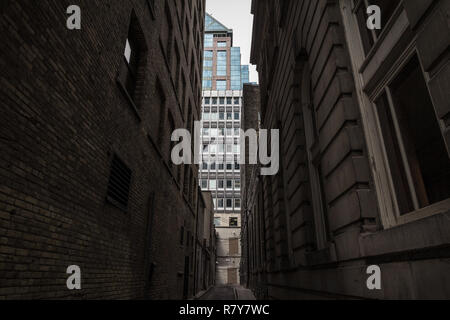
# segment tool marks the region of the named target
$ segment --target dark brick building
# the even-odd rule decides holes
[[[198,187],[198,166],[174,166],[170,160],[172,130],[179,128],[191,129],[200,115],[202,50],[205,0],[174,1],[170,0],[72,1],[58,0],[26,1],[2,0],[1,4],[0,109],[0,299],[23,298],[128,298],[174,299],[194,296],[195,244],[204,242],[197,238],[197,222],[207,206]],[[77,4],[81,10],[81,30],[70,30],[66,27],[67,7]],[[68,291],[66,268],[77,264],[81,269],[81,290]]]
[[[252,63],[257,64],[260,78],[261,116],[263,129],[280,129],[280,172],[275,176],[259,177],[251,166],[244,169],[246,191],[243,196],[243,251],[242,270],[243,283],[247,283],[259,296],[279,299],[320,298],[341,298],[422,299],[450,297],[450,161],[450,122],[449,1],[395,1],[253,0],[254,25]],[[382,14],[382,30],[369,30],[366,25],[366,7],[371,4],[379,4]],[[374,265],[381,269],[381,289],[369,290],[367,268]],[[245,87],[244,110],[257,110],[254,88]]]

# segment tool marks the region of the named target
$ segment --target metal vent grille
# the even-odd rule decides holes
[[[128,205],[128,200],[131,181],[132,171],[126,166],[124,162],[115,155],[112,161],[111,170],[108,186],[107,196],[107,200],[112,204],[125,211],[127,211]]]

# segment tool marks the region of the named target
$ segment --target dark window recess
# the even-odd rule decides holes
[[[229,222],[230,227],[237,227],[238,225],[238,218],[232,217],[230,219],[230,224]]]
[[[367,8],[365,6],[361,5],[356,11],[356,15],[360,32],[361,38],[365,53],[367,55],[374,44],[375,41],[373,36],[371,32],[372,31],[367,28],[367,22],[368,16],[366,12]]]
[[[155,19],[155,0],[147,0],[147,3],[151,14],[153,19]]]
[[[395,126],[389,107],[389,103],[385,93],[376,103],[386,150],[388,156],[392,178],[397,195],[397,199],[400,211],[403,213],[411,212],[415,209],[413,203],[409,189],[406,171],[403,165],[399,141],[395,133]]]
[[[381,33],[390,19],[393,15],[396,9],[400,4],[401,0],[368,0],[367,2],[369,6],[376,5],[380,7],[381,13],[381,29],[375,29],[373,34],[367,27],[367,21],[369,16],[367,13],[367,7],[364,0],[362,0],[356,8],[355,12],[359,27],[360,31],[361,38],[365,53],[367,55],[375,43]]]
[[[280,20],[279,25],[282,29],[285,26],[288,14],[289,4],[290,0],[280,0]]]
[[[134,104],[134,108],[139,106],[140,89],[143,85],[145,71],[147,47],[145,41],[143,32],[139,24],[134,11],[131,16],[131,20],[127,38],[124,44],[123,58],[118,80],[127,97]]]
[[[107,196],[107,201],[116,206],[122,210],[126,211],[128,207],[129,194],[131,182],[132,171],[115,155],[112,161],[110,176],[108,185]]]
[[[419,209],[450,198],[450,161],[442,134],[418,59],[414,57],[404,68],[389,87],[392,95],[394,116],[388,106],[388,101],[384,95],[377,104],[385,144],[388,156],[401,214],[405,214],[413,211],[413,204],[411,198],[411,191],[416,192]],[[399,149],[400,139],[395,132],[394,119],[397,119],[402,142],[404,146],[406,159],[403,159]],[[408,163],[413,185],[409,187],[404,162]]]
[[[382,25],[380,30],[376,29],[375,31],[377,35],[379,35],[386,25],[394,13],[396,8],[400,5],[401,0],[370,0],[368,1],[369,5],[376,5],[380,7],[382,16],[381,17],[381,23]]]
[[[184,243],[184,227],[181,227],[180,234],[180,245],[183,245]]]

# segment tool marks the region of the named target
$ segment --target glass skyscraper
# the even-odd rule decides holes
[[[202,156],[203,162],[200,168],[200,179],[201,189],[212,192],[215,208],[215,224],[218,236],[218,249],[217,284],[239,284],[239,269],[241,252],[240,239],[240,229],[241,225],[240,216],[241,204],[240,191],[241,187],[239,162],[240,156],[240,128],[243,84],[249,82],[249,65],[241,65],[241,55],[240,48],[233,46],[233,32],[207,13],[205,21],[203,80],[202,126]]]

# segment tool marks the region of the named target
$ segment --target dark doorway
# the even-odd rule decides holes
[[[189,281],[190,265],[190,261],[189,256],[186,256],[185,259],[184,276],[183,295],[183,299],[186,300],[188,299],[189,287]]]

